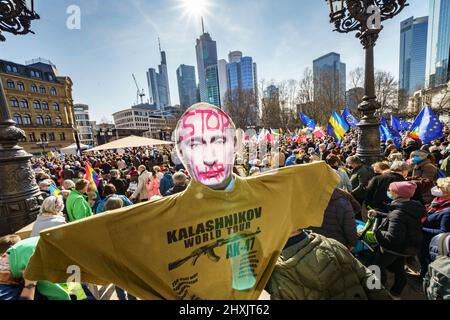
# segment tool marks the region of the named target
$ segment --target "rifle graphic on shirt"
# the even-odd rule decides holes
[[[215,249],[223,246],[237,241],[255,236],[261,232],[259,227],[256,232],[252,233],[245,233],[237,235],[227,239],[220,239],[213,243],[199,248],[195,250],[188,256],[184,258],[171,263],[169,263],[169,272],[181,266],[190,260],[193,259],[192,265],[195,266],[199,258],[203,255],[207,255],[210,260],[217,263],[221,258],[215,254]]]

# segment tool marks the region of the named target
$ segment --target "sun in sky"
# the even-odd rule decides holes
[[[204,17],[210,15],[210,11],[209,10],[212,5],[210,0],[179,0],[179,4],[177,8],[182,11],[182,15],[185,17],[188,17],[189,20],[194,19],[199,19],[200,17]]]

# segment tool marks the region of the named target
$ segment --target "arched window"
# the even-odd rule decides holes
[[[62,119],[58,116],[57,118],[56,116],[55,123],[57,126],[61,126],[62,124]]]
[[[39,90],[41,94],[45,94],[46,92],[46,88],[44,86],[40,86]]]
[[[12,89],[16,88],[15,87],[15,85],[14,81],[11,80],[7,80],[7,88]]]
[[[12,72],[12,67],[9,65],[7,65],[6,70],[7,68],[7,72]]]
[[[54,111],[60,111],[60,108],[58,103],[54,103],[53,105]]]
[[[45,124],[46,126],[50,126],[52,125],[52,121],[50,116],[46,115],[48,116],[45,116]]]
[[[20,102],[20,106],[21,108],[25,108],[27,109],[29,108],[28,103],[28,101],[26,100],[21,100]]]
[[[15,122],[16,122],[17,125],[21,125],[22,123],[22,116],[21,118],[20,114],[14,114],[14,118],[13,116]]]
[[[42,126],[44,122],[43,119],[43,117],[39,115],[36,117],[36,123],[37,125],[41,125]]]
[[[49,108],[48,103],[44,101],[43,103],[42,101],[42,109],[45,110],[49,110]]]
[[[32,124],[31,117],[30,115],[26,114],[23,117],[23,124],[26,125],[30,125]]]
[[[19,90],[21,91],[25,91],[25,87],[23,82],[18,82],[17,85]]]
[[[33,93],[37,93],[38,91],[37,86],[34,84],[32,84],[31,87],[31,89]]]
[[[41,109],[41,106],[39,101],[35,100],[33,103],[35,109]]]
[[[19,103],[17,99],[13,97],[13,98],[10,99],[10,106],[13,107],[19,107]]]
[[[51,88],[50,93],[52,94],[50,95],[56,96],[57,94],[57,92],[55,88]]]

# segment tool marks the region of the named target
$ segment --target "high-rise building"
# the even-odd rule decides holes
[[[209,33],[206,33],[203,28],[203,34],[196,41],[196,46],[197,68],[199,81],[200,99],[203,102],[213,103],[220,107],[219,81],[218,70],[217,48],[216,41],[213,41]],[[217,90],[217,95],[213,94],[215,90]]]
[[[401,22],[400,49],[399,89],[404,91],[403,92],[408,96],[425,87],[425,75],[426,63],[427,45],[428,23],[428,17],[422,17],[418,18],[410,17],[410,18]]]
[[[80,143],[90,146],[94,146],[94,138],[92,128],[92,124],[90,120],[89,110],[89,106],[85,104],[74,104],[74,112],[78,135]]]
[[[274,85],[270,85],[265,89],[264,94],[264,98],[267,99],[278,99],[279,95],[279,88],[278,88]]]
[[[349,89],[346,93],[346,107],[347,107],[353,112],[357,112],[359,104],[362,102],[362,98],[364,97],[365,93],[365,89],[361,87],[354,87],[356,88]]]
[[[182,64],[177,70],[177,78],[179,94],[180,104],[183,109],[186,109],[197,102],[198,102],[197,97],[197,89],[195,71],[195,67]]]
[[[165,51],[161,51],[161,46],[159,46],[160,53],[161,57],[161,63],[158,67],[158,73],[154,68],[150,68],[147,73],[147,78],[149,90],[150,102],[155,105],[159,109],[163,109],[171,105],[170,92],[168,75],[167,66],[167,60]]]
[[[221,108],[224,109],[224,104],[226,100],[226,95],[228,90],[227,69],[227,61],[224,59],[222,59],[218,61],[218,70],[219,84],[220,94],[221,104]]]
[[[252,57],[247,57],[249,56],[242,57],[242,53],[238,51],[234,51],[229,54],[230,61],[227,65],[227,80],[228,88],[233,91],[233,90],[242,89],[240,90],[245,91],[252,90],[255,94],[257,90],[256,67],[256,63],[254,63]]]
[[[340,58],[340,54],[331,52],[313,61],[314,94],[314,101],[320,101],[323,97],[327,97],[327,100],[332,100],[336,107],[341,107],[345,104],[346,84],[346,64],[341,62]]]
[[[51,150],[64,148],[75,142],[74,132],[73,128],[75,124],[73,107],[72,88],[73,83],[69,77],[59,75],[56,66],[46,59],[36,59],[25,63],[25,65],[0,59],[0,76],[5,92],[11,117],[16,123],[18,127],[25,131],[26,137],[20,144],[28,153],[37,154]]]
[[[243,55],[241,51],[233,51],[229,53],[228,57],[229,63],[237,63],[241,61]]]
[[[427,56],[426,67],[426,87],[431,88],[447,83],[450,79],[450,22],[450,0],[430,0],[428,34]]]

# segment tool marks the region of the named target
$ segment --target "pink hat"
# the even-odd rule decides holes
[[[390,184],[389,188],[399,196],[400,198],[409,199],[413,197],[415,192],[417,188],[417,185],[413,182],[409,181],[405,181],[403,182],[394,182]]]

